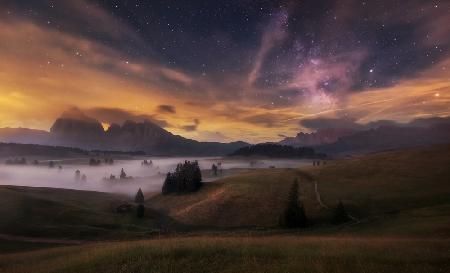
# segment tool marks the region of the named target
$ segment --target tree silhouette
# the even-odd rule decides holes
[[[75,179],[76,181],[80,180],[81,175],[80,170],[76,170],[75,173]]]
[[[143,204],[145,200],[144,201],[144,196],[142,191],[140,187],[135,196],[135,203],[139,204]]]
[[[212,171],[214,176],[217,176],[218,172],[218,168],[213,162],[212,167]]]
[[[144,205],[140,204],[137,207],[137,211],[136,211],[138,219],[139,218],[143,218],[145,214],[145,209]]]
[[[346,210],[342,202],[343,201],[339,201],[333,212],[332,223],[333,224],[341,224],[350,221],[350,219],[349,215]]]
[[[127,176],[123,168],[122,167],[120,175],[120,179],[125,179]]]
[[[308,226],[308,220],[305,214],[303,205],[300,202],[298,198],[298,188],[299,188],[297,178],[293,183],[289,192],[288,200],[284,211],[281,217],[280,222],[281,226],[287,228],[300,228]]]
[[[192,162],[186,161],[182,164],[178,164],[175,170],[175,172],[167,174],[165,181],[162,188],[162,193],[165,194],[175,193],[192,192],[197,190],[201,187],[201,183],[202,179],[201,172],[197,161]]]

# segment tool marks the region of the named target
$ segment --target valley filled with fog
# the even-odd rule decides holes
[[[153,164],[143,165],[143,159],[133,159],[115,160],[113,164],[102,163],[97,166],[89,166],[89,158],[62,159],[58,160],[52,159],[53,167],[49,167],[50,160],[40,160],[38,166],[30,163],[23,165],[12,165],[1,162],[0,167],[0,185],[7,185],[62,188],[133,194],[140,188],[148,192],[160,192],[163,183],[167,173],[174,170],[177,164],[189,160],[198,160],[203,176],[203,181],[208,182],[230,175],[244,169],[259,168],[293,168],[311,164],[310,160],[274,159],[252,160],[208,157],[200,158],[171,157],[167,158],[145,158]],[[217,176],[213,176],[211,170],[212,164],[219,165],[219,172]],[[119,179],[122,167],[128,179]],[[80,170],[79,177],[76,177],[76,170]],[[79,178],[83,175],[87,176],[85,180]],[[110,179],[112,174],[116,179]]]

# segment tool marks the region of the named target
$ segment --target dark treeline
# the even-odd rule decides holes
[[[202,183],[202,178],[200,169],[197,161],[192,162],[186,161],[182,164],[178,164],[175,171],[172,173],[170,172],[168,173],[162,188],[162,193],[164,194],[193,192],[197,190],[201,187]]]
[[[295,147],[283,145],[275,144],[258,144],[241,148],[229,155],[232,156],[264,156],[278,158],[325,158],[324,154],[315,153],[314,149],[307,147]]]
[[[133,155],[138,156],[140,155],[143,156],[147,154],[143,151],[126,151],[102,150],[91,150],[92,153],[110,155]]]
[[[57,156],[82,155],[92,155],[96,156],[105,155],[105,156],[112,155],[146,155],[146,153],[142,151],[117,151],[85,150],[78,148],[60,146],[56,146],[33,144],[7,143],[0,142],[0,154],[3,156],[36,156]]]

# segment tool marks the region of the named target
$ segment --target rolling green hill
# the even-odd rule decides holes
[[[137,236],[149,231],[155,226],[155,222],[150,218],[136,219],[133,213],[125,214],[118,214],[113,212],[110,207],[111,203],[130,198],[119,195],[105,193],[62,189],[21,187],[13,186],[0,186],[0,234],[6,234],[23,236],[80,239],[98,239],[126,237],[130,235]]]
[[[307,214],[321,231],[327,231],[331,210],[324,208],[319,204],[315,191],[315,181],[323,203],[331,209],[342,199],[349,212],[360,220],[358,224],[347,228],[343,231],[372,232],[388,232],[394,234],[425,235],[429,234],[446,236],[450,235],[450,174],[450,145],[428,148],[412,149],[380,153],[352,159],[335,161],[319,167],[309,167],[298,169],[276,169],[254,170],[238,174],[207,185],[195,194],[164,196],[158,195],[149,200],[147,205],[169,215],[178,222],[199,227],[220,228],[262,227],[272,228],[277,226],[280,213],[283,209],[289,187],[294,179],[298,177],[300,184],[300,200],[304,203]]]
[[[362,157],[332,162],[322,166],[297,169],[273,169],[244,171],[214,183],[208,183],[194,194],[164,196],[157,194],[147,194],[146,206],[152,209],[145,219],[139,220],[132,214],[119,214],[111,212],[108,204],[124,197],[112,194],[56,189],[1,186],[0,191],[0,233],[84,240],[102,240],[151,237],[151,240],[94,243],[86,241],[83,245],[54,247],[64,242],[26,242],[0,239],[0,272],[263,272],[419,272],[448,272],[450,267],[448,250],[450,246],[450,178],[450,146],[435,147],[378,153]],[[306,230],[284,231],[277,228],[278,218],[283,208],[289,187],[296,177],[300,182],[300,197],[314,225]],[[357,220],[338,226],[329,225],[330,209],[341,199],[347,209]],[[151,236],[152,232],[161,228],[173,231],[164,237]],[[175,233],[187,229],[193,233]],[[318,202],[317,191],[323,204]]]

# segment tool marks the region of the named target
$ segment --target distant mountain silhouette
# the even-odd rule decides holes
[[[439,123],[431,125],[428,127],[410,127],[388,126],[383,126],[378,128],[355,132],[354,134],[342,137],[332,144],[319,145],[314,147],[316,151],[331,154],[341,154],[364,153],[410,147],[426,146],[436,144],[450,143],[450,123]]]
[[[288,145],[296,147],[308,147],[320,145],[333,143],[337,141],[341,137],[350,135],[356,132],[352,129],[340,128],[324,128],[326,129],[321,129],[316,132],[308,133],[299,132],[295,137],[287,137],[278,143],[284,145]]]
[[[48,131],[32,129],[24,128],[0,128],[0,142],[11,143],[34,144],[40,144],[44,145],[49,144],[50,138],[50,134]]]
[[[150,121],[139,122],[131,121],[125,121],[123,125],[113,124],[104,132],[102,125],[97,120],[84,116],[63,115],[55,121],[49,132],[38,130],[16,128],[18,129],[4,128],[0,129],[0,141],[7,142],[37,144],[54,145],[93,150],[134,151],[143,151],[149,154],[158,155],[225,155],[250,144],[243,142],[222,143],[216,142],[201,142],[174,135]]]

